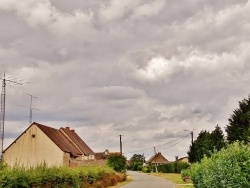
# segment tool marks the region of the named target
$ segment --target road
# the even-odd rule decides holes
[[[141,173],[132,171],[128,171],[128,175],[132,176],[133,180],[133,181],[123,186],[120,187],[123,188],[175,188],[174,184],[167,180],[162,178],[146,174],[147,173]]]

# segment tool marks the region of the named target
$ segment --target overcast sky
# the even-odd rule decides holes
[[[6,95],[5,148],[19,136],[29,125],[29,113],[30,97],[24,93],[34,95],[32,107],[39,110],[33,109],[33,121],[56,128],[68,126],[75,130],[79,135],[96,153],[108,149],[112,151],[119,151],[119,135],[123,135],[123,151],[128,158],[135,153],[144,153],[147,158],[153,155],[153,147],[156,146],[156,152],[162,152],[167,159],[174,160],[175,156],[184,157],[189,149],[191,137],[184,129],[193,131],[195,138],[201,130],[213,130],[217,124],[224,129],[233,110],[238,107],[238,102],[249,95],[250,73],[250,1],[244,0],[102,0],[0,0],[0,75],[3,79],[4,70],[8,79],[21,82],[23,85],[6,84]]]

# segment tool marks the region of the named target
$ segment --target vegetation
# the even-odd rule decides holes
[[[107,162],[108,166],[115,170],[115,171],[120,172],[124,172],[126,169],[126,159],[123,155],[117,154],[111,154],[113,155],[109,155],[107,159]]]
[[[250,145],[236,142],[224,148],[220,151],[214,154],[209,158],[206,157],[202,159],[200,163],[196,163],[192,165],[190,169],[185,173],[190,173],[193,183],[196,188],[202,188],[209,187],[213,188],[226,187],[224,188],[232,187],[243,188],[250,187]]]
[[[227,136],[227,140],[231,143],[232,143],[237,140],[240,141],[242,141],[246,143],[249,142],[250,130],[250,96],[247,97],[249,98],[246,98],[241,101],[239,101],[239,108],[234,110],[233,113],[229,119],[229,126],[228,124],[226,128]]]
[[[158,168],[158,172],[167,173],[179,173],[183,170],[188,168],[190,165],[189,163],[183,162],[170,162],[172,163],[162,164],[164,165],[160,165],[156,168]]]
[[[190,147],[190,149],[188,152],[189,162],[193,163],[194,162],[199,162],[205,155],[209,157],[214,151],[218,151],[225,146],[225,142],[223,133],[220,127],[218,125],[214,128],[216,129],[210,133],[211,132],[205,131],[201,131],[198,136],[197,138]]]
[[[171,181],[177,185],[176,187],[179,188],[193,188],[193,186],[190,180],[189,180],[185,182],[182,179],[181,175],[176,173],[152,173],[150,174],[156,176],[161,177],[167,179]]]
[[[141,171],[143,168],[143,164],[145,161],[145,157],[143,155],[139,154],[134,154],[131,158],[130,160],[130,164],[129,169],[135,171],[139,171],[137,170]]]
[[[24,168],[16,167],[11,169],[6,167],[0,170],[0,187],[13,188],[35,188],[42,187],[51,188],[68,187],[66,188],[72,187],[76,188],[87,187],[106,187],[110,186],[115,185],[119,182],[124,181],[126,178],[125,174],[119,174],[110,168],[106,167],[80,167],[76,168],[60,167],[52,167],[50,168],[45,165],[42,165],[35,168]]]
[[[142,172],[147,173],[149,173],[153,171],[153,168],[150,166],[145,166],[142,168]]]

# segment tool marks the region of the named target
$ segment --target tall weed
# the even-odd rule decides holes
[[[103,179],[103,177],[111,177],[112,181],[110,181],[110,184],[114,184],[118,182],[114,177],[115,171],[110,168],[106,167],[79,167],[75,168],[61,167],[48,167],[45,165],[40,165],[39,167],[33,168],[13,167],[15,168],[4,168],[0,170],[0,187],[9,188],[43,188],[41,187],[52,188],[71,187],[78,188],[85,187]]]

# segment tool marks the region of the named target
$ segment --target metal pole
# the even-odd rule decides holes
[[[155,170],[157,174],[158,172],[158,171],[156,163],[156,148],[154,146],[155,159]]]
[[[1,153],[0,160],[4,159],[3,158],[3,150],[4,136],[5,120],[5,112],[6,96],[6,83],[8,82],[20,85],[22,85],[22,83],[19,83],[19,82],[8,79],[6,79],[5,75],[5,71],[4,73],[4,77],[0,79],[3,80],[2,85],[1,102],[1,109],[0,126],[0,143],[1,141],[0,146],[1,147],[0,150]]]
[[[1,136],[1,157],[0,155],[1,159],[0,157],[1,161],[3,158],[3,151],[4,135],[4,130],[5,114],[5,107],[6,93],[6,89],[5,85],[6,87],[5,73],[4,76],[2,86],[1,101],[1,123],[0,128],[1,134],[0,132]]]

